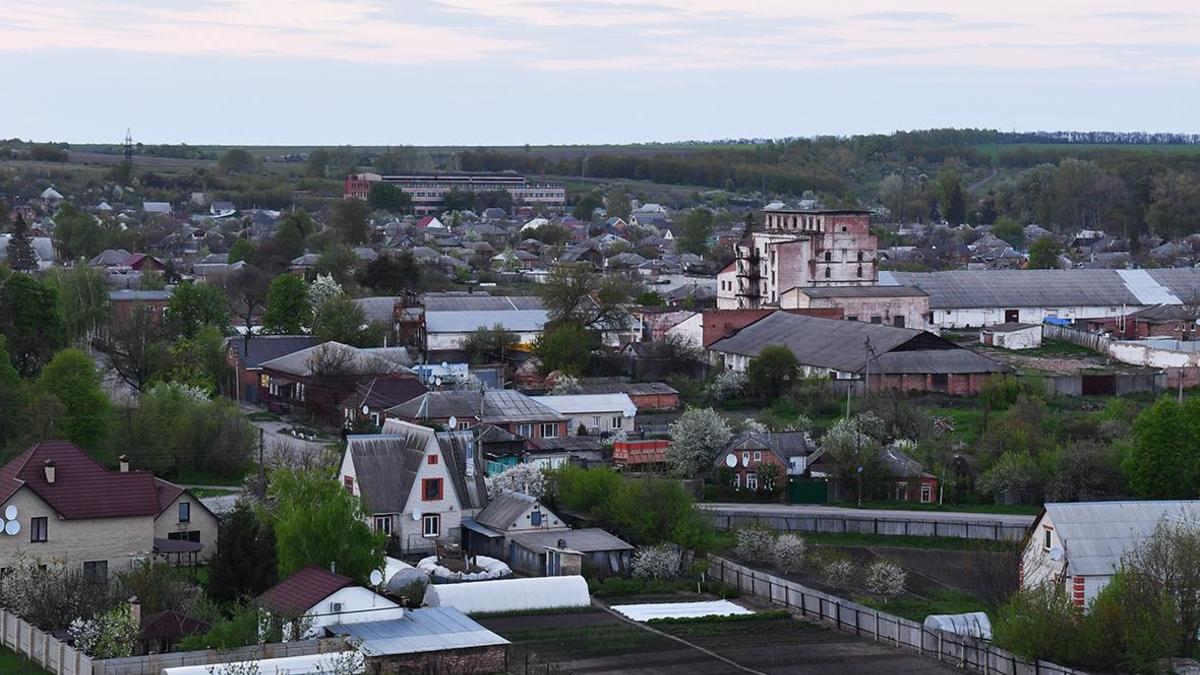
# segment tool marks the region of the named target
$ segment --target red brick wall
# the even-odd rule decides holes
[[[893,390],[902,392],[917,391],[929,392],[943,390],[941,386],[934,387],[932,374],[891,374],[880,376],[872,374],[870,378],[870,387],[872,392]],[[974,373],[970,374],[948,374],[944,390],[951,395],[966,396],[977,395],[985,382],[990,375],[985,373]]]
[[[643,395],[630,395],[631,400],[639,410],[671,410],[679,407],[680,403],[678,394],[647,394]]]
[[[780,309],[746,309],[744,310],[710,310],[702,312],[702,341],[704,346],[708,347],[714,342]],[[839,308],[817,308],[815,309],[793,309],[781,310],[793,314],[819,317],[839,320],[843,318],[843,311]]]
[[[389,675],[437,673],[453,673],[457,675],[481,675],[508,671],[508,656],[506,644],[497,646],[412,654],[373,656],[365,659],[365,672],[369,675]]]

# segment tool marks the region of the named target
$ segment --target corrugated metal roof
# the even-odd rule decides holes
[[[1045,505],[1046,512],[1062,543],[1068,572],[1073,575],[1110,575],[1120,566],[1123,556],[1148,538],[1159,523],[1172,520],[1200,521],[1200,501],[1190,500],[1172,501],[1123,501],[1067,503],[1049,503]]]
[[[1180,300],[1167,288],[1162,285],[1145,270],[1137,269],[1133,270],[1114,270],[1122,278],[1126,286],[1138,299],[1141,304],[1179,304]]]
[[[1151,278],[1164,287],[1174,296],[1187,303],[1193,303],[1200,298],[1200,270],[1193,268],[1175,268],[1173,269],[1153,269],[1145,271]]]
[[[532,397],[532,400],[547,406],[565,415],[585,413],[620,412],[626,417],[636,416],[637,408],[630,397],[623,393],[607,394],[556,395]]]
[[[432,310],[426,309],[426,328],[428,333],[462,333],[473,332],[481,328],[490,328],[498,324],[510,331],[519,332],[532,332],[542,330],[548,319],[548,312],[540,309],[532,310],[489,310],[455,311]]]
[[[505,491],[498,495],[480,512],[475,517],[476,522],[490,528],[500,531],[504,531],[512,527],[515,522],[525,511],[538,504],[537,499],[529,495],[512,491]]]
[[[793,289],[811,298],[840,298],[844,297],[855,298],[890,297],[922,297],[928,295],[923,291],[912,286],[889,285],[870,285],[868,286],[839,286],[817,287],[797,287]]]
[[[541,298],[533,296],[492,296],[480,293],[476,294],[443,294],[429,293],[422,298],[427,311],[464,312],[526,310],[545,310]]]
[[[633,550],[633,546],[604,530],[599,528],[586,528],[560,531],[539,532],[515,535],[509,539],[526,549],[539,553],[545,549],[558,547],[560,539],[566,542],[565,548],[585,553],[620,550]]]
[[[442,651],[505,645],[509,642],[468,617],[460,611],[451,607],[428,607],[405,612],[403,618],[386,621],[338,624],[326,628],[335,634],[348,636],[350,642],[365,656],[395,655]]]
[[[855,321],[843,321],[789,314],[785,312],[775,312],[727,337],[717,341],[709,347],[713,351],[755,356],[766,347],[781,344],[792,349],[801,364],[850,372],[861,371],[866,358],[865,342],[868,338],[877,353],[884,353],[920,335],[923,331]]]

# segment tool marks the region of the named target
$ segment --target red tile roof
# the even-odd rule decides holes
[[[109,470],[87,455],[82,449],[67,441],[42,441],[0,468],[0,504],[23,487],[28,487],[66,520],[144,516],[156,516],[160,513],[158,493],[153,475],[143,471],[122,473]],[[47,460],[54,460],[56,479],[54,485],[46,482],[44,466]]]
[[[353,584],[351,579],[315,566],[307,566],[298,571],[290,577],[280,582],[260,595],[258,599],[259,605],[266,609],[281,613],[300,613],[308,610],[337,591]]]

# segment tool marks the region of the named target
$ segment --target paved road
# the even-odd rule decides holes
[[[1034,522],[1035,517],[1026,515],[998,514],[890,509],[861,509],[825,506],[807,505],[720,503],[706,503],[698,505],[701,509],[718,511],[729,514],[741,515],[786,516],[813,516],[834,517],[841,516],[859,518],[885,518],[903,520],[937,522],[1002,524],[1027,527]]]

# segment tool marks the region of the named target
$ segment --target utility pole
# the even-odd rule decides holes
[[[265,479],[264,454],[264,447],[265,429],[260,426],[259,451],[258,471],[259,473],[259,486],[260,494],[264,499],[266,490]]]

